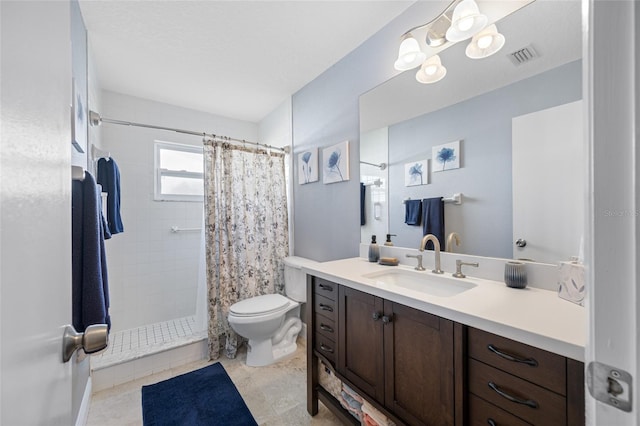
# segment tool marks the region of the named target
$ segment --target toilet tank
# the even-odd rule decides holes
[[[309,265],[316,264],[317,262],[301,257],[292,256],[284,258],[284,270],[285,292],[286,296],[293,300],[303,303],[306,302],[306,274],[301,269],[303,265]]]

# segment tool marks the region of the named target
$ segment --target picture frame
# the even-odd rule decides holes
[[[432,147],[432,168],[434,173],[439,172],[456,169],[460,168],[460,159],[461,155],[460,146],[460,140]]]
[[[405,163],[404,167],[405,171],[405,187],[414,186],[427,185],[429,182],[429,162],[428,158],[423,160],[414,161],[409,163]]]
[[[314,148],[309,148],[298,154],[297,158],[298,164],[298,182],[302,185],[315,182],[319,180],[318,163],[318,147]]]
[[[349,141],[345,141],[323,149],[323,183],[328,184],[347,181],[350,179],[349,172]]]

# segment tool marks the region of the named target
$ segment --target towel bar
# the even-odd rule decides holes
[[[447,198],[443,198],[443,202],[446,203],[450,203],[458,205],[462,204],[463,193],[456,193],[451,197]],[[406,204],[407,201],[411,200],[411,198],[406,198],[408,199],[403,200],[403,204]]]
[[[172,226],[170,229],[171,232],[174,233],[190,231],[200,231],[203,229],[201,228],[180,228],[176,226]]]

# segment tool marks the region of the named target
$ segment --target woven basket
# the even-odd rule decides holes
[[[342,383],[335,375],[333,371],[329,368],[320,360],[318,363],[318,380],[320,385],[335,398],[340,401],[341,397]]]

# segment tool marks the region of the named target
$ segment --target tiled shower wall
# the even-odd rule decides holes
[[[202,142],[199,137],[158,130],[106,124],[102,127],[102,144],[119,166],[121,177],[121,212],[125,231],[106,241],[111,303],[112,331],[118,331],[194,315],[195,312],[201,239],[200,232],[170,233],[171,226],[183,228],[201,228],[203,202],[162,202],[153,200],[154,158],[154,140],[202,146]],[[242,139],[257,140],[257,124],[223,118],[213,115],[105,91],[103,95],[101,115],[106,118],[220,134]]]

